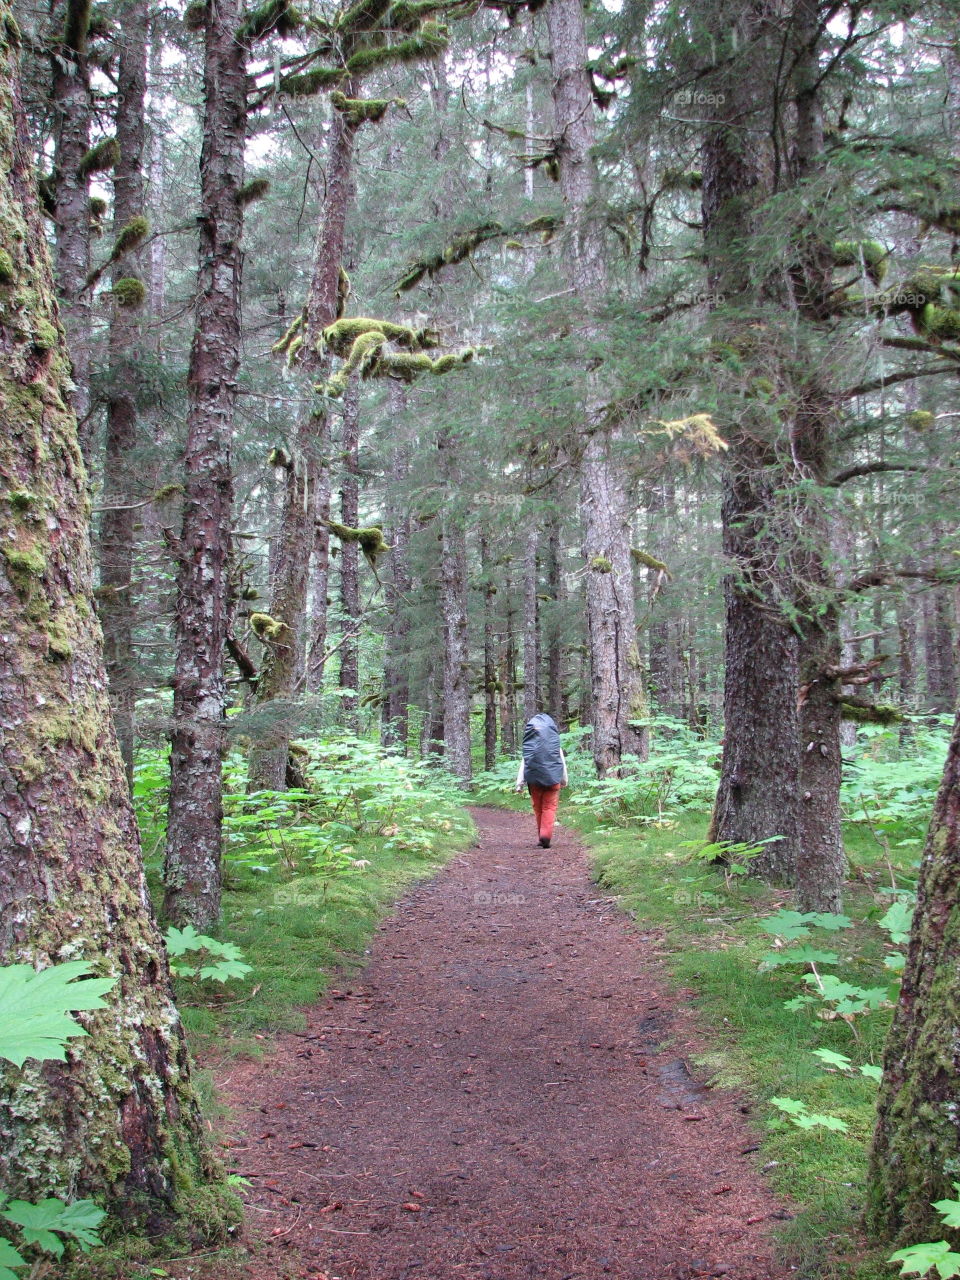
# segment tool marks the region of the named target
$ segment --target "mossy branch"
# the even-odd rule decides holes
[[[667,566],[663,562],[639,548],[631,547],[631,555],[634,561],[645,567],[659,572],[665,574],[668,579],[672,580],[672,575]]]
[[[268,614],[260,612],[253,612],[249,619],[251,628],[256,636],[263,642],[282,643],[289,632],[289,627],[284,621],[275,619]]]
[[[378,122],[382,120],[390,105],[390,100],[362,99],[355,99],[349,98],[339,90],[335,90],[330,96],[331,106],[342,114],[349,125],[356,127],[368,122]]]
[[[347,526],[331,520],[320,521],[343,543],[358,543],[364,556],[373,568],[375,568],[378,557],[390,549],[384,538],[382,526],[376,525],[358,528]]]
[[[433,277],[444,268],[461,262],[470,256],[481,244],[506,237],[512,244],[520,235],[539,234],[544,241],[552,237],[562,220],[558,215],[543,215],[523,223],[507,226],[497,221],[488,221],[456,236],[439,252],[412,262],[393,286],[397,294],[411,290],[427,275]]]
[[[889,704],[876,704],[852,695],[844,695],[839,701],[843,720],[864,724],[877,724],[888,726],[903,721],[903,713],[897,708]]]
[[[79,179],[85,179],[97,173],[109,171],[114,168],[120,159],[120,148],[116,137],[110,136],[101,140],[84,154],[78,165],[77,171]]]
[[[145,216],[139,215],[131,219],[118,233],[108,258],[87,277],[85,288],[91,288],[96,284],[110,265],[138,247],[149,234],[149,222]]]
[[[270,191],[270,180],[264,177],[259,177],[249,181],[238,190],[236,197],[237,204],[243,208],[265,197]]]

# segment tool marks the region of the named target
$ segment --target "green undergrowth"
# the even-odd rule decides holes
[[[175,981],[176,996],[194,1051],[204,1057],[261,1053],[262,1043],[272,1032],[302,1028],[305,1008],[362,966],[376,924],[410,884],[433,873],[474,838],[474,828],[455,786],[435,769],[385,753],[365,740],[340,737],[306,744],[309,754],[301,759],[307,787],[280,792],[245,792],[245,762],[239,754],[229,757],[225,770],[224,871],[223,918],[215,937],[236,945],[251,970],[242,980],[219,983],[179,976]],[[140,760],[134,786],[151,883],[160,897],[167,770],[161,756],[152,754]]]

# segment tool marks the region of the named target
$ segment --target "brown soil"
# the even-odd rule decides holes
[[[691,1079],[683,1054],[693,1031],[677,997],[666,994],[652,946],[589,880],[583,850],[561,829],[549,851],[538,848],[531,817],[477,809],[480,843],[405,897],[377,934],[369,966],[352,986],[309,1011],[307,1032],[279,1037],[268,1062],[234,1067],[222,1089],[237,1127],[230,1162],[251,1181],[248,1218],[259,1241],[251,1273],[259,1280],[291,1275],[346,1280],[532,1280],[684,1280],[696,1276],[727,1276],[734,1280],[776,1280],[787,1273],[773,1260],[769,1220],[785,1215],[755,1169],[756,1141],[733,1095],[705,1088]]]

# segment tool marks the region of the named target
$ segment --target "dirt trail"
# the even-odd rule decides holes
[[[660,984],[651,945],[589,882],[583,850],[562,829],[550,851],[537,848],[532,819],[504,811],[476,810],[481,842],[409,894],[379,930],[369,966],[344,994],[309,1011],[307,1033],[280,1037],[269,1062],[234,1067],[223,1091],[236,1119],[235,1165],[251,1180],[249,1221],[264,1240],[252,1268],[258,1280],[284,1275],[371,1280],[601,1280],[679,1280],[710,1275],[739,1280],[777,1280],[786,1273],[773,1262],[768,1236],[771,1216],[784,1216],[755,1169],[755,1141],[733,1096],[700,1088],[689,1076],[682,1056],[691,1029]]]

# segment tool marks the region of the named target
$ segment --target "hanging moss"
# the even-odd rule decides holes
[[[395,44],[357,50],[346,62],[346,69],[349,75],[364,75],[381,66],[422,61],[436,58],[446,49],[449,38],[448,29],[437,22],[427,21],[418,32]]]
[[[2,554],[5,561],[8,575],[15,588],[22,593],[29,594],[33,588],[33,580],[42,576],[46,569],[46,560],[42,551],[34,546],[20,548],[12,547],[2,547]]]
[[[604,556],[596,556],[590,562],[590,568],[594,571],[603,574],[610,574],[613,570],[613,565],[610,559]]]
[[[306,97],[313,96],[324,90],[339,85],[348,73],[346,68],[316,67],[307,72],[282,78],[279,85],[279,93],[293,97]]]
[[[241,593],[241,598],[245,601],[252,601],[260,598],[260,594],[256,587],[252,586],[246,586]]]
[[[6,250],[0,249],[0,285],[9,285],[14,283],[16,276],[13,261],[10,255]]]
[[[358,126],[366,122],[378,122],[383,119],[390,104],[390,100],[362,99],[349,98],[337,89],[330,96],[331,106],[343,115],[348,124]]]
[[[934,424],[936,420],[935,414],[929,411],[923,410],[916,410],[907,414],[905,420],[908,427],[913,430],[921,433],[930,429]]]
[[[889,260],[889,254],[883,245],[874,239],[862,241],[837,241],[833,247],[833,256],[835,264],[842,267],[861,266],[861,261],[868,277],[874,285],[879,286],[886,277]]]
[[[125,277],[117,280],[113,285],[111,292],[118,306],[127,309],[136,309],[143,304],[147,296],[147,288],[139,278],[133,277]]]
[[[421,373],[445,374],[455,367],[469,363],[474,357],[474,348],[466,348],[461,352],[442,355],[435,360],[424,353],[392,353],[381,356],[376,372],[411,382]]]
[[[197,32],[203,29],[206,23],[208,12],[208,3],[204,0],[195,0],[186,7],[183,16],[183,23],[188,31]]]
[[[120,148],[116,138],[111,136],[103,139],[84,154],[78,165],[78,175],[81,179],[85,179],[97,173],[105,172],[115,167],[120,159]]]
[[[342,265],[338,268],[338,279],[337,294],[336,317],[338,319],[342,318],[346,305],[352,291],[352,287],[349,275]]]
[[[247,41],[256,41],[275,31],[280,37],[286,37],[294,33],[303,23],[303,18],[299,11],[290,4],[288,0],[267,0],[264,4],[248,12],[237,31],[239,39]]]
[[[267,195],[270,189],[270,180],[264,177],[260,177],[251,180],[241,187],[237,193],[236,200],[238,205],[242,208],[261,199]]]
[[[108,204],[106,200],[98,196],[91,196],[88,203],[91,220],[91,224],[99,230],[108,209]]]
[[[663,562],[639,548],[631,548],[631,556],[635,562],[645,567],[665,574],[668,578],[672,578],[669,569]]]
[[[354,528],[329,520],[323,522],[336,537],[342,542],[358,543],[365,557],[371,565],[375,567],[378,557],[391,548],[384,540],[382,526],[376,525],[360,528]]]
[[[180,495],[184,493],[184,486],[180,483],[171,483],[160,487],[153,493],[153,502],[164,502],[175,496]]]
[[[289,629],[284,621],[275,619],[265,612],[253,612],[249,619],[251,628],[259,639],[264,642],[280,640]]]
[[[148,219],[142,215],[137,215],[128,221],[121,229],[117,236],[110,256],[115,259],[139,246],[149,233],[150,229]]]
[[[692,192],[702,189],[703,179],[702,171],[698,170],[668,169],[664,174],[662,181],[662,189],[667,191],[680,190]]]
[[[271,346],[271,351],[278,354],[283,353],[287,355],[287,364],[292,365],[296,355],[302,345],[302,338],[301,331],[304,323],[305,315],[302,310],[293,320],[281,338]]]
[[[289,469],[292,465],[292,460],[286,449],[281,446],[276,446],[270,452],[267,459],[268,465],[275,468],[280,468]]]
[[[519,251],[523,251],[525,246],[518,240],[512,239],[505,242],[505,249],[516,252]]]

